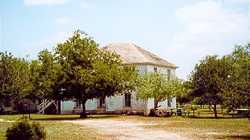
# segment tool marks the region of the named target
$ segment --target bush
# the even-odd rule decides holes
[[[156,109],[151,109],[149,115],[147,116],[165,117],[169,117],[172,116],[172,111],[170,109],[158,108]]]
[[[161,109],[157,109],[155,112],[155,115],[159,117],[170,117],[172,114],[171,110],[167,109],[159,108]]]
[[[37,112],[36,104],[31,100],[29,99],[24,99],[26,98],[22,99],[19,101],[17,101],[14,107],[15,108],[17,112],[22,113],[33,113]]]
[[[8,128],[6,134],[7,140],[45,140],[46,134],[45,130],[44,129],[40,124],[36,123],[32,123],[32,124],[26,119],[22,119],[16,123],[10,128]]]

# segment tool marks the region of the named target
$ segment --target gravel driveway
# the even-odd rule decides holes
[[[169,132],[162,130],[150,128],[144,128],[145,125],[151,125],[153,124],[140,123],[132,121],[120,121],[116,120],[96,119],[91,119],[87,120],[83,120],[65,121],[66,122],[75,123],[73,124],[83,125],[92,128],[96,129],[98,133],[102,134],[100,135],[111,136],[109,137],[115,140],[190,140],[190,138],[187,138],[179,135],[175,133]]]

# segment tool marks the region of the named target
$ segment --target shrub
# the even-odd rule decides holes
[[[172,111],[170,109],[158,108],[156,109],[151,109],[149,115],[147,116],[151,116],[164,117],[168,117],[172,116]]]
[[[155,115],[159,117],[170,117],[172,115],[171,110],[167,109],[160,108],[156,110],[155,111]]]
[[[17,112],[22,113],[35,113],[37,110],[36,105],[32,100],[28,99],[24,99],[26,98],[22,99],[16,102],[14,108],[15,108]]]
[[[26,119],[22,119],[16,123],[10,128],[8,128],[6,134],[7,140],[45,140],[46,134],[45,130],[44,129],[40,124],[36,123],[32,123],[32,124]]]

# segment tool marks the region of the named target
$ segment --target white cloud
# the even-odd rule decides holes
[[[66,3],[68,0],[24,0],[24,5],[28,6],[37,5],[58,5]]]
[[[82,0],[80,4],[81,7],[85,9],[89,9],[93,7],[94,7],[90,2],[86,0]]]
[[[223,55],[231,52],[234,45],[240,43],[245,43],[250,40],[250,17],[245,13],[241,13],[236,11],[236,10],[224,8],[222,4],[224,4],[217,1],[205,1],[186,6],[177,10],[176,12],[176,16],[183,28],[178,32],[174,35],[173,40],[171,47],[167,48],[166,52],[176,52],[172,57],[180,56],[175,61],[181,66],[180,70],[180,74],[183,79],[187,72],[191,72],[195,64],[199,62],[196,60],[198,60],[205,56],[210,54],[214,54]]]
[[[237,4],[250,4],[250,0],[227,0],[224,2],[229,2]]]
[[[72,20],[70,18],[66,17],[59,17],[55,19],[55,22],[59,24],[65,24],[63,25],[67,24],[70,24]]]
[[[62,42],[66,40],[70,37],[71,37],[73,32],[62,31],[58,31],[60,32],[56,33],[54,40],[53,39],[52,43],[57,43]]]

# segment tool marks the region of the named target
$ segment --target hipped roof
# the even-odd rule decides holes
[[[102,48],[104,49],[104,50],[113,52],[120,56],[120,57],[122,60],[123,64],[144,64],[155,65],[165,67],[177,68],[177,66],[175,64],[171,63],[148,51],[132,43],[112,43]]]

